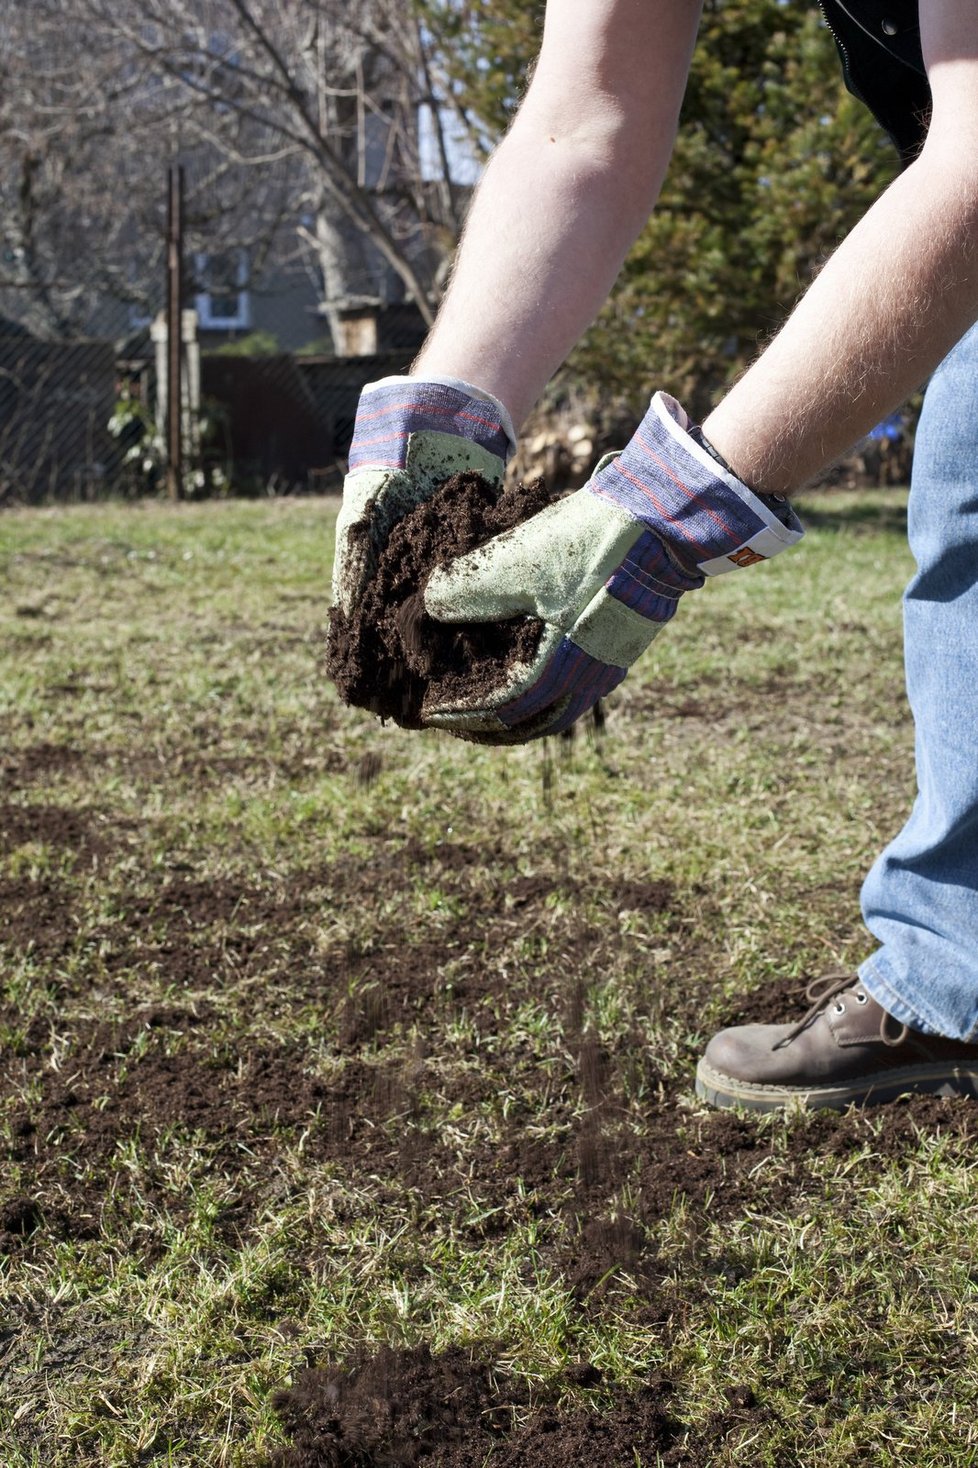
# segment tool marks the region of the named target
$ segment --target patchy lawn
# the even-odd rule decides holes
[[[909,808],[913,736],[903,697],[898,596],[910,569],[901,493],[812,497],[801,509],[811,531],[801,550],[694,595],[609,705],[605,733],[501,752],[383,727],[341,706],[320,673],[335,503],[319,501],[10,512],[0,515],[0,981],[0,1437],[5,1468],[148,1464],[538,1468],[588,1459],[602,1467],[978,1463],[976,1108],[927,1098],[869,1113],[746,1117],[707,1110],[691,1094],[694,1063],[712,1029],[737,1017],[789,1017],[807,978],[859,960],[871,947],[857,913],[860,876]]]

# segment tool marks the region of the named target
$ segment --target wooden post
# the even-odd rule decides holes
[[[183,411],[182,368],[183,356],[182,333],[183,261],[183,168],[177,164],[169,168],[167,223],[167,373],[166,406],[167,490],[170,500],[179,500],[183,493]]]

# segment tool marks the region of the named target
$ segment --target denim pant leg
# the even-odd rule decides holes
[[[907,690],[915,722],[918,795],[906,826],[875,863],[863,886],[862,903],[866,924],[881,946],[859,972],[866,989],[900,1021],[922,1031],[967,1040],[978,1037],[978,326],[968,333],[940,366],[928,387],[916,442],[909,515],[910,544],[918,567],[903,600]]]

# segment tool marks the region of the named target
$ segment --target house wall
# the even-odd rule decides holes
[[[272,333],[282,351],[292,352],[314,343],[321,344],[328,335],[328,328],[318,313],[318,295],[307,272],[298,268],[284,268],[266,274],[257,286],[249,290],[250,324],[246,329],[226,330],[198,330],[203,349],[211,350],[257,331]],[[148,324],[148,318],[137,316],[126,302],[106,297],[99,304],[87,324],[86,335],[94,338],[109,339],[120,343]],[[163,310],[164,294],[162,284],[156,310]],[[193,292],[188,292],[187,306],[193,306]]]

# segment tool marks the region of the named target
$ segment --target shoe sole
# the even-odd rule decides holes
[[[909,1066],[872,1077],[856,1078],[843,1085],[814,1087],[797,1087],[756,1084],[725,1075],[701,1060],[697,1067],[695,1087],[697,1096],[720,1109],[737,1107],[760,1112],[774,1111],[798,1103],[804,1108],[842,1110],[851,1105],[878,1105],[907,1094],[931,1094],[946,1097],[963,1097],[978,1098],[978,1069],[953,1064]]]

